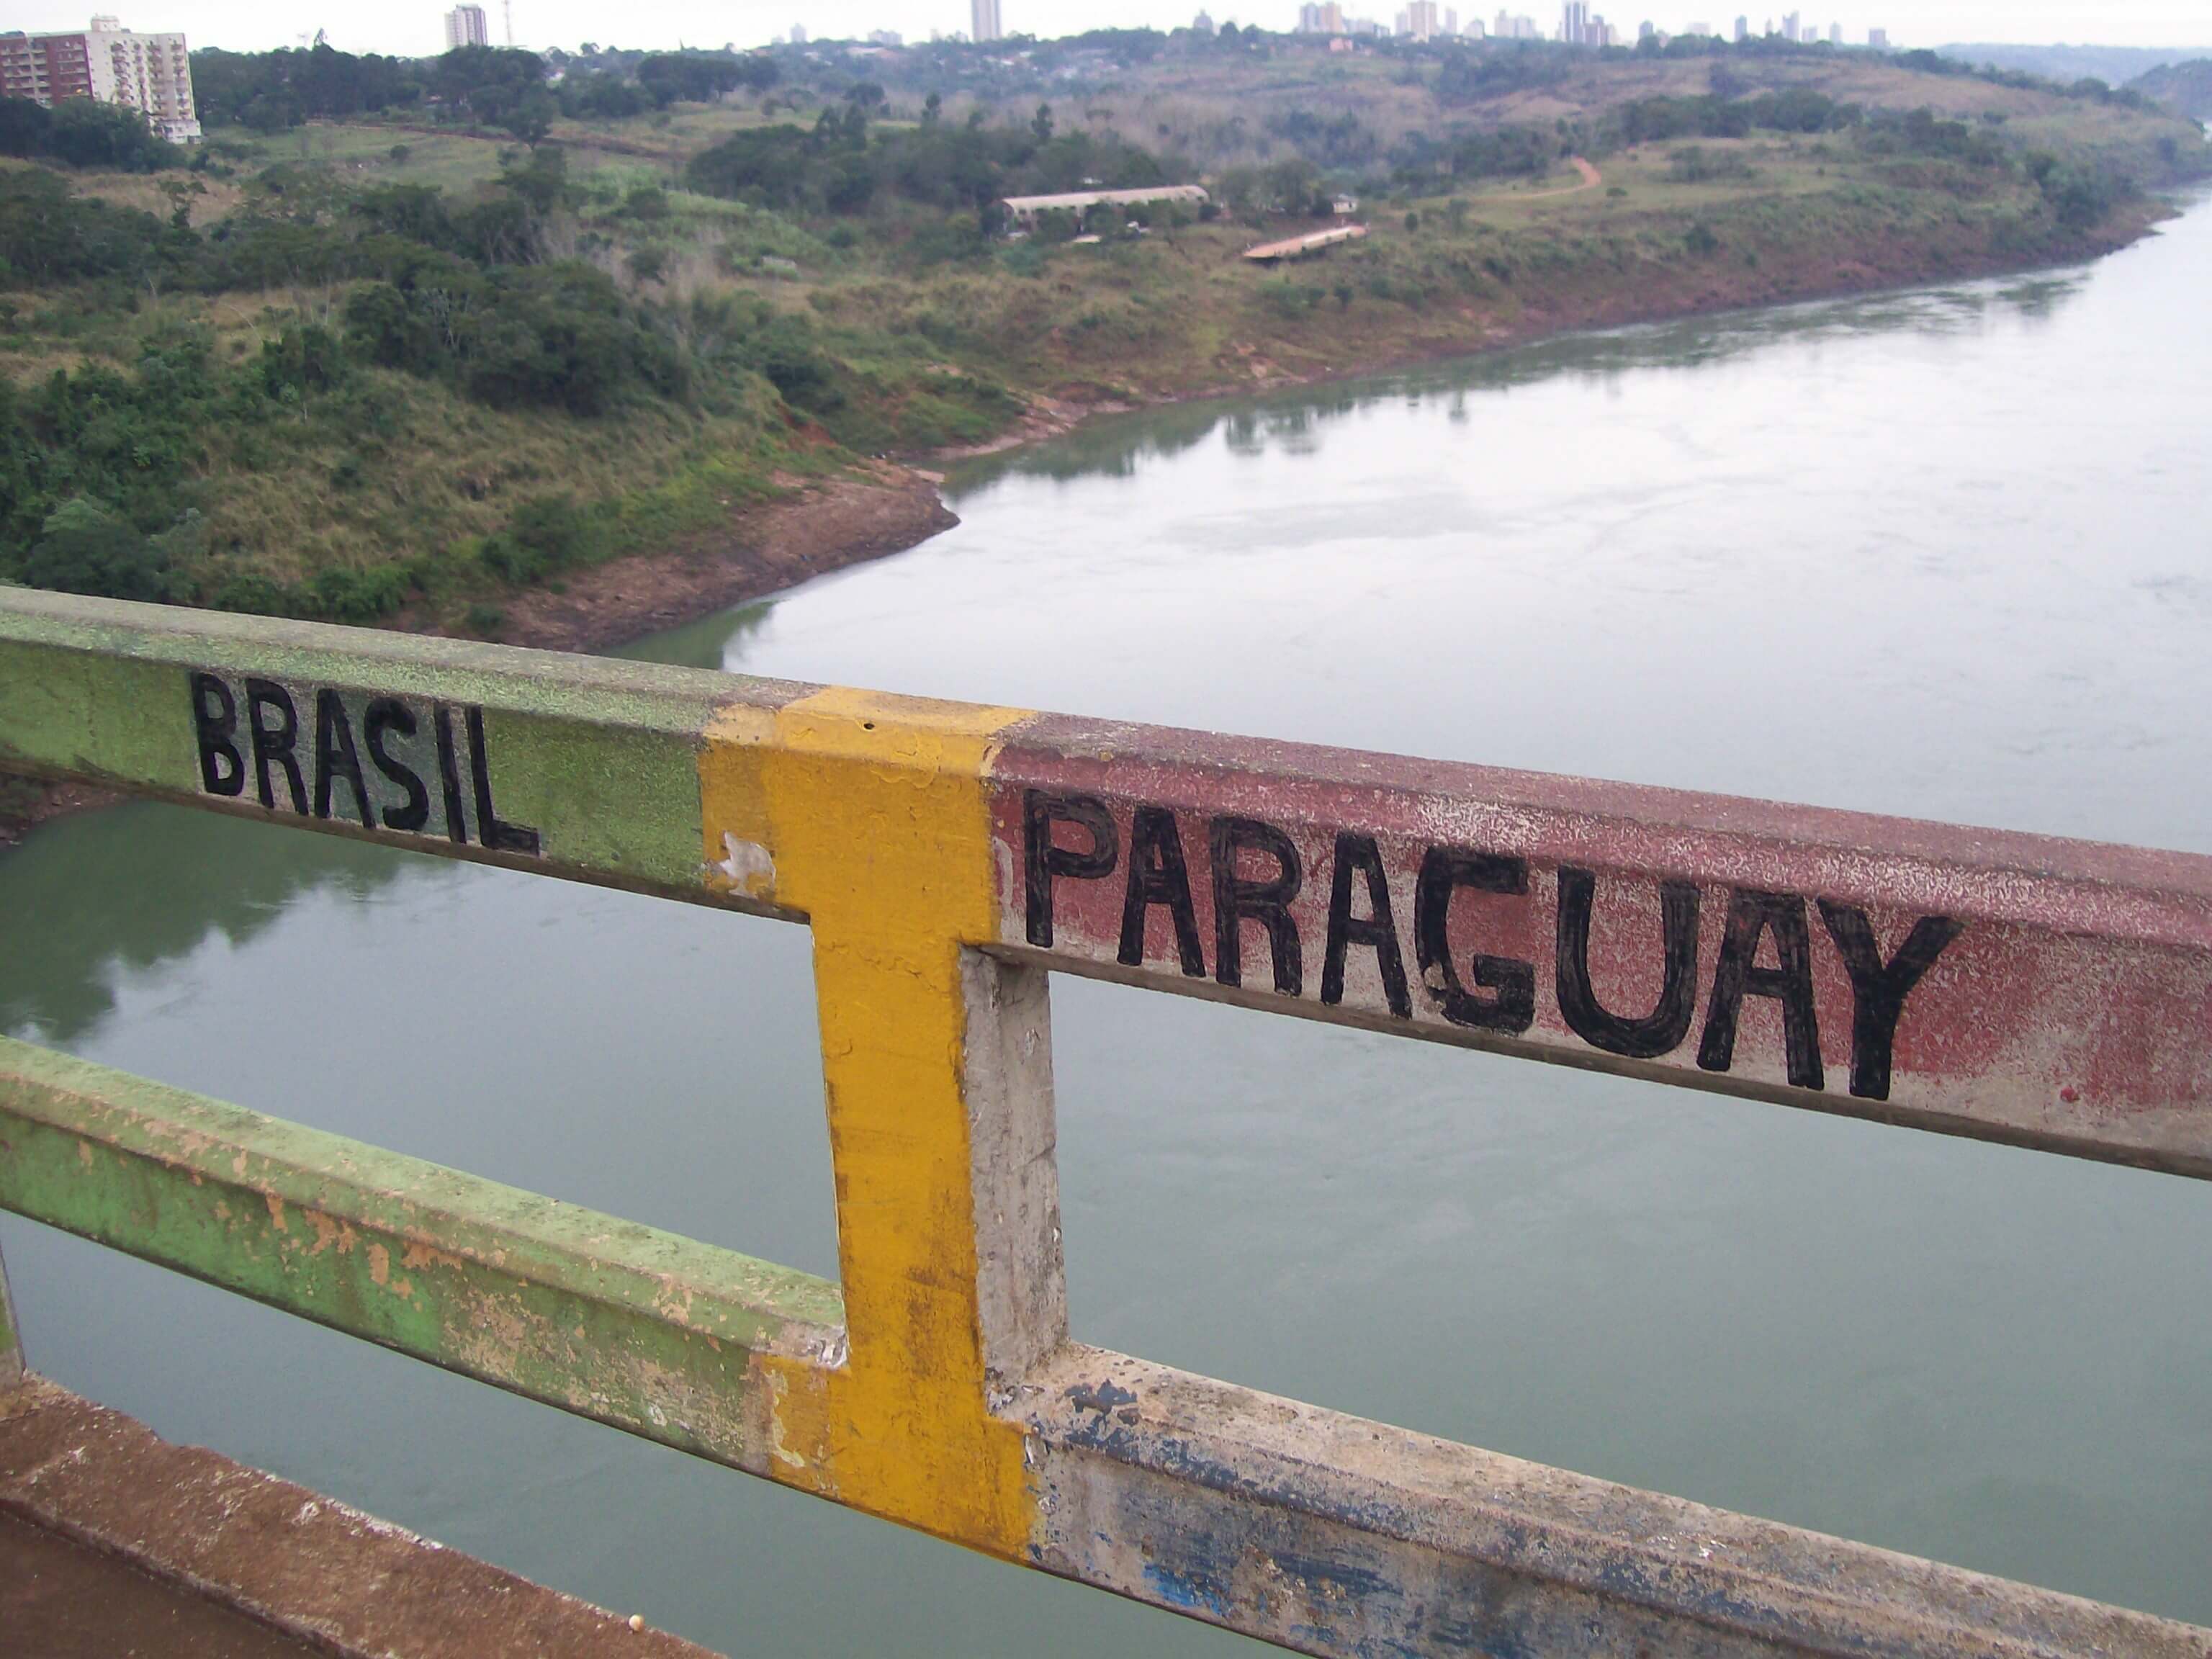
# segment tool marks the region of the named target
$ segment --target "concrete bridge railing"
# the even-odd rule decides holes
[[[437,854],[805,922],[811,929],[842,1252],[837,1285],[11,1041],[0,1041],[0,1206],[517,1393],[992,1554],[1312,1653],[2209,1654],[2212,1632],[1624,1487],[1239,1389],[1068,1340],[1059,1231],[1047,987],[1054,971],[2190,1176],[2212,1173],[2212,860],[544,653],[0,589],[0,765]],[[20,1364],[0,1301],[0,1363]]]

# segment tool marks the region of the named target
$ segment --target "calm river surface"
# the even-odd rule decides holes
[[[963,526],[921,549],[636,647],[668,660],[2212,852],[2211,205],[2152,240],[2089,270],[1609,334],[1312,392],[1139,415],[953,479]],[[1070,1297],[1079,1337],[1493,1449],[2212,1624],[2212,1192],[2203,1186],[1061,980],[1054,988]],[[0,1028],[183,1085],[826,1274],[836,1263],[803,930],[147,806],[54,824],[0,860]],[[9,1218],[0,1230],[33,1364],[91,1395],[534,1576],[733,1652],[1116,1655],[1227,1651],[1237,1639],[992,1563],[534,1407]]]

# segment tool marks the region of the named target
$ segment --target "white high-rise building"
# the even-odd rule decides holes
[[[449,51],[471,46],[489,46],[488,20],[483,9],[477,4],[462,3],[446,13],[444,21],[446,49]]]
[[[1886,52],[1889,47],[1889,39],[1886,28],[1876,27],[1869,29],[1869,45],[1871,49]]]
[[[124,29],[113,15],[94,15],[87,31],[28,35],[16,31],[0,35],[0,93],[48,106],[70,97],[83,97],[139,112],[157,135],[176,143],[200,137],[185,36],[179,33],[143,34]]]
[[[1565,0],[1559,39],[1566,44],[1581,45],[1587,38],[1589,23],[1589,9],[1586,0]]]
[[[1399,32],[1418,41],[1427,42],[1442,32],[1437,0],[1411,0],[1411,3],[1401,15],[1402,26]]]
[[[971,0],[971,38],[979,43],[998,40],[1004,38],[999,0]]]
[[[1734,39],[1736,43],[1747,42],[1750,37],[1748,16],[1740,15],[1735,21],[1734,29]]]
[[[795,46],[806,45],[808,39],[807,32],[804,26],[794,24],[789,33],[789,43]]]

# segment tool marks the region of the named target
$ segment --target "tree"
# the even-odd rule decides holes
[[[190,228],[191,202],[195,197],[204,198],[208,193],[204,184],[196,178],[187,180],[172,179],[161,181],[160,190],[171,204],[170,224],[178,230]]]
[[[0,97],[0,154],[26,158],[44,155],[52,119],[48,109],[28,98]]]
[[[33,586],[157,604],[174,597],[176,584],[172,562],[173,533],[149,538],[99,501],[79,496],[62,505],[43,522],[40,539],[33,548],[22,570],[24,580]],[[197,539],[197,520],[188,521],[191,538]]]
[[[502,114],[498,123],[521,142],[535,149],[549,134],[552,118],[558,112],[551,95],[540,88],[532,89]]]
[[[1040,145],[1051,142],[1054,130],[1054,124],[1050,104],[1041,102],[1030,124],[1030,131]]]
[[[934,129],[940,123],[942,110],[942,97],[937,91],[932,91],[925,100],[921,123],[925,128]]]
[[[149,173],[183,164],[183,149],[157,137],[137,112],[84,98],[70,98],[51,111],[45,142],[45,152],[70,166]]]

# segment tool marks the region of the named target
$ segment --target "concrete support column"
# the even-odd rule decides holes
[[[19,1335],[7,1282],[4,1261],[0,1259],[0,1388],[12,1388],[21,1381],[25,1370]]]

